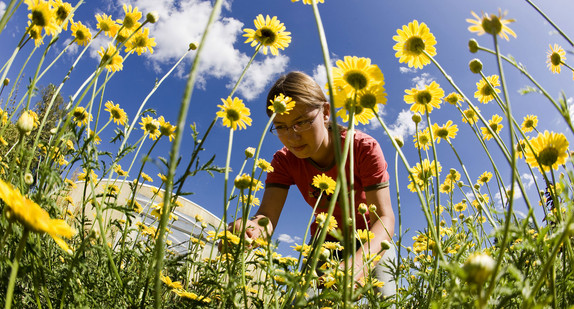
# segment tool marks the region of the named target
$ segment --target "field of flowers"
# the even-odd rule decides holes
[[[367,246],[372,235],[364,230],[348,232],[358,218],[343,222],[330,221],[336,199],[329,205],[329,212],[307,220],[316,220],[321,227],[314,239],[295,246],[295,257],[279,255],[271,238],[243,238],[244,231],[225,232],[227,224],[241,215],[247,218],[259,201],[253,194],[263,188],[262,179],[272,166],[259,155],[273,118],[294,108],[290,98],[278,95],[273,102],[272,113],[263,132],[253,132],[255,148],[245,149],[245,161],[237,173],[230,168],[234,132],[251,129],[251,111],[235,93],[250,63],[229,93],[222,96],[220,109],[204,132],[191,124],[193,143],[190,155],[181,156],[182,138],[204,45],[224,1],[216,0],[201,40],[188,46],[196,54],[186,82],[177,121],[173,124],[145,106],[149,99],[188,54],[183,55],[149,93],[134,115],[128,115],[123,108],[106,97],[106,84],[122,68],[126,58],[153,52],[156,42],[148,27],[162,17],[124,4],[124,16],[94,15],[98,32],[94,33],[73,15],[84,1],[72,5],[61,0],[10,0],[0,21],[0,36],[16,10],[28,10],[26,32],[14,47],[10,59],[0,59],[0,243],[0,303],[9,308],[320,308],[468,308],[574,308],[574,165],[568,139],[574,132],[565,93],[555,98],[544,89],[544,81],[536,80],[519,60],[500,54],[498,40],[517,40],[510,15],[473,12],[468,18],[470,32],[492,38],[492,46],[481,46],[475,39],[468,42],[469,51],[478,57],[469,63],[469,72],[479,79],[474,94],[465,93],[436,59],[436,38],[425,22],[414,20],[396,31],[393,47],[399,62],[421,70],[433,65],[443,74],[444,80],[404,91],[404,103],[410,107],[417,129],[412,141],[393,137],[378,111],[387,101],[383,71],[368,58],[345,56],[333,68],[319,12],[324,0],[291,0],[314,11],[326,68],[333,120],[345,123],[351,137],[358,123],[378,122],[396,151],[387,155],[408,173],[409,191],[399,195],[416,195],[427,227],[406,235],[398,190],[397,227],[390,243],[384,241],[382,248],[396,247],[397,263],[387,265],[395,279],[396,295],[382,299],[373,288],[383,284],[370,275],[355,282],[352,266],[338,267],[349,251],[339,258],[333,251],[359,243]],[[184,251],[176,250],[167,238],[178,218],[173,213],[187,193],[185,188],[198,173],[223,173],[222,224],[210,225],[199,213],[192,218],[208,237],[187,239]],[[540,126],[534,113],[518,120],[514,115],[508,90],[502,65],[520,71],[531,83],[520,91],[544,98],[544,108],[557,110],[567,124],[562,132],[551,132]],[[254,47],[253,60],[259,53],[277,55],[291,44],[291,33],[277,17],[256,15],[253,29],[244,29],[245,42]],[[465,138],[489,159],[488,171],[472,178],[452,142],[462,126],[470,127],[475,136]],[[61,90],[96,37],[104,37],[110,42],[99,51],[100,65],[65,99]],[[225,168],[216,166],[212,159],[199,158],[216,122],[228,128],[229,137]],[[38,83],[68,49],[77,45],[80,52],[64,78],[39,91]],[[337,180],[324,177],[313,181],[322,194],[337,196],[351,186],[341,163]],[[574,70],[567,62],[565,49],[556,43],[548,48],[547,67],[556,74],[571,74]],[[458,167],[444,170],[436,150],[440,142],[458,159]],[[524,162],[536,183],[536,199],[528,192],[516,166]],[[135,201],[137,193],[147,185],[156,186],[150,208]],[[433,123],[432,116],[440,107],[449,108],[459,121]],[[363,215],[375,205],[356,205],[342,193],[339,202],[345,213],[356,206]],[[154,179],[144,172],[152,159],[163,164],[167,173]],[[161,158],[149,158],[160,140],[169,140],[171,148]],[[338,164],[353,154],[347,141],[335,147]],[[479,104],[495,104],[501,111],[488,120],[480,113]],[[486,75],[479,57],[496,59],[497,74]],[[547,18],[550,26],[574,49],[574,43],[560,27]],[[407,143],[415,143],[419,156],[407,157],[401,149]],[[380,259],[380,255],[364,257],[367,271]],[[60,37],[73,39],[60,51],[53,46]],[[530,210],[523,216],[514,211],[518,203]],[[147,211],[153,222],[139,222],[142,211]],[[502,196],[502,210],[494,206],[495,194]],[[340,243],[325,242],[328,233],[340,239]],[[505,160],[493,160],[491,152],[501,152]],[[29,79],[22,78],[25,68],[36,73]],[[42,53],[37,63],[28,62],[34,53]],[[21,67],[13,67],[16,59],[27,59]],[[543,209],[544,217],[536,217],[536,209]],[[523,5],[538,10],[529,0]],[[72,192],[79,192],[79,198],[72,198]],[[118,198],[125,191],[130,198]],[[100,139],[104,132],[111,140]],[[222,242],[221,253],[215,243]]]

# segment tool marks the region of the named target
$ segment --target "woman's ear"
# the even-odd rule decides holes
[[[326,101],[323,105],[323,116],[325,121],[327,121],[329,120],[330,112],[330,104],[327,102]]]

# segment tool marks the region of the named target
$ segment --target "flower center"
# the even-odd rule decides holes
[[[420,37],[415,36],[411,38],[410,38],[405,42],[404,47],[403,47],[405,51],[412,53],[419,54],[423,51],[425,47],[425,43],[424,42]]]
[[[437,136],[444,139],[445,138],[447,138],[449,133],[448,130],[449,129],[443,128],[439,128],[436,132]]]
[[[123,21],[123,23],[124,27],[129,29],[133,27],[135,23],[134,19],[130,16],[132,15],[126,15]]]
[[[541,165],[550,166],[552,166],[557,160],[559,156],[558,151],[555,147],[551,146],[544,148],[539,154],[539,160]]]
[[[134,41],[134,45],[137,47],[141,47],[142,48],[147,46],[147,42],[146,38],[145,38],[141,36],[137,36]]]
[[[226,117],[232,122],[235,122],[239,120],[240,119],[240,115],[238,111],[234,109],[230,108],[232,109],[227,109],[226,113]]]
[[[360,105],[365,108],[374,108],[377,102],[376,101],[376,96],[370,93],[368,93],[363,95],[362,95],[359,100],[360,101]]]
[[[368,80],[364,73],[361,71],[357,70],[353,70],[346,73],[344,78],[347,83],[357,90],[363,89],[368,84]]]
[[[276,34],[275,33],[272,29],[266,28],[262,28],[257,31],[258,41],[265,45],[271,45],[275,42],[276,38]]]
[[[482,86],[481,92],[483,96],[492,96],[494,91],[493,90],[487,83],[483,88]]]
[[[489,124],[490,128],[495,132],[497,132],[498,126],[498,124],[496,123],[493,123]]]
[[[490,18],[486,17],[483,18],[482,23],[481,25],[485,32],[490,33],[488,34],[496,35],[501,32],[502,28],[502,24],[500,20],[496,15],[492,15]]]
[[[78,41],[82,41],[85,40],[85,36],[82,30],[77,30],[75,34]]]
[[[99,23],[99,28],[104,31],[105,31],[105,32],[110,30],[111,28],[110,24],[108,24],[108,23],[104,21]]]
[[[553,66],[558,66],[560,65],[562,61],[561,59],[561,55],[555,52],[551,55],[550,59]]]
[[[60,6],[57,10],[56,12],[56,16],[59,21],[63,21],[67,18],[68,14],[68,12],[64,7]]]
[[[534,125],[533,120],[529,119],[528,118],[525,122],[525,124],[524,124],[526,128],[532,128]]]
[[[33,10],[31,14],[32,14],[32,19],[31,17],[32,23],[32,24],[37,25],[41,27],[43,27],[47,26],[47,19],[43,12],[39,10]]]
[[[430,92],[426,90],[422,90],[424,91],[420,91],[415,95],[415,99],[417,103],[426,105],[427,104],[431,102],[432,98],[432,96]]]
[[[112,111],[111,109],[111,114],[114,119],[120,119],[121,117],[120,112],[114,109]]]

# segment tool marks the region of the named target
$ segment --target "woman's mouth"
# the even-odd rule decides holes
[[[299,146],[293,146],[290,148],[294,151],[298,152],[302,151],[305,147],[307,145],[303,145]]]

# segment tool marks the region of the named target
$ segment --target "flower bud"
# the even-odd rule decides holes
[[[462,188],[464,185],[465,184],[461,181],[460,180],[457,184],[459,188]]]
[[[368,208],[366,204],[364,203],[360,203],[358,210],[358,212],[362,215],[363,215],[367,212]]]
[[[369,207],[369,212],[374,213],[376,213],[377,209],[377,206],[374,204],[370,204]]]
[[[383,250],[387,250],[391,248],[391,244],[390,243],[388,240],[383,240],[381,243],[381,249]]]
[[[474,189],[478,191],[480,189],[480,185],[478,184],[474,184]]]
[[[246,158],[252,158],[254,156],[255,152],[255,148],[251,147],[249,147],[245,149],[245,154]]]
[[[194,42],[193,42],[189,44],[189,49],[192,50],[196,50],[197,48],[197,44]]]
[[[9,78],[5,78],[3,81],[3,85],[5,86],[9,85],[10,81],[10,79]]]
[[[479,59],[475,58],[476,59],[471,60],[469,64],[470,71],[473,73],[478,74],[482,71],[483,65],[481,61]]]
[[[17,127],[21,133],[25,134],[29,134],[32,130],[34,126],[34,119],[31,114],[27,111],[24,111],[20,117],[17,123]]]
[[[320,254],[320,259],[321,261],[325,261],[329,258],[330,254],[330,251],[328,249],[324,248],[322,248]]]
[[[157,11],[153,11],[148,13],[147,13],[146,17],[146,21],[147,21],[152,24],[157,22],[159,17]]]
[[[412,117],[412,121],[417,124],[421,122],[422,120],[422,118],[420,114],[416,113],[414,113]]]
[[[399,148],[402,148],[404,144],[404,141],[402,136],[394,136],[393,138],[397,144]]]
[[[27,172],[26,174],[25,172],[24,178],[24,182],[28,185],[32,185],[34,181],[34,179],[33,175],[29,172]]]
[[[484,283],[489,278],[493,271],[495,266],[495,260],[487,254],[481,253],[471,255],[464,264],[463,269],[465,272],[467,282],[476,284],[480,285]]]
[[[470,41],[469,39],[468,46],[471,53],[476,53],[478,50],[478,43],[475,39],[471,39]]]
[[[262,218],[258,219],[257,224],[262,227],[267,227],[269,223],[269,218],[267,217],[260,217]]]

